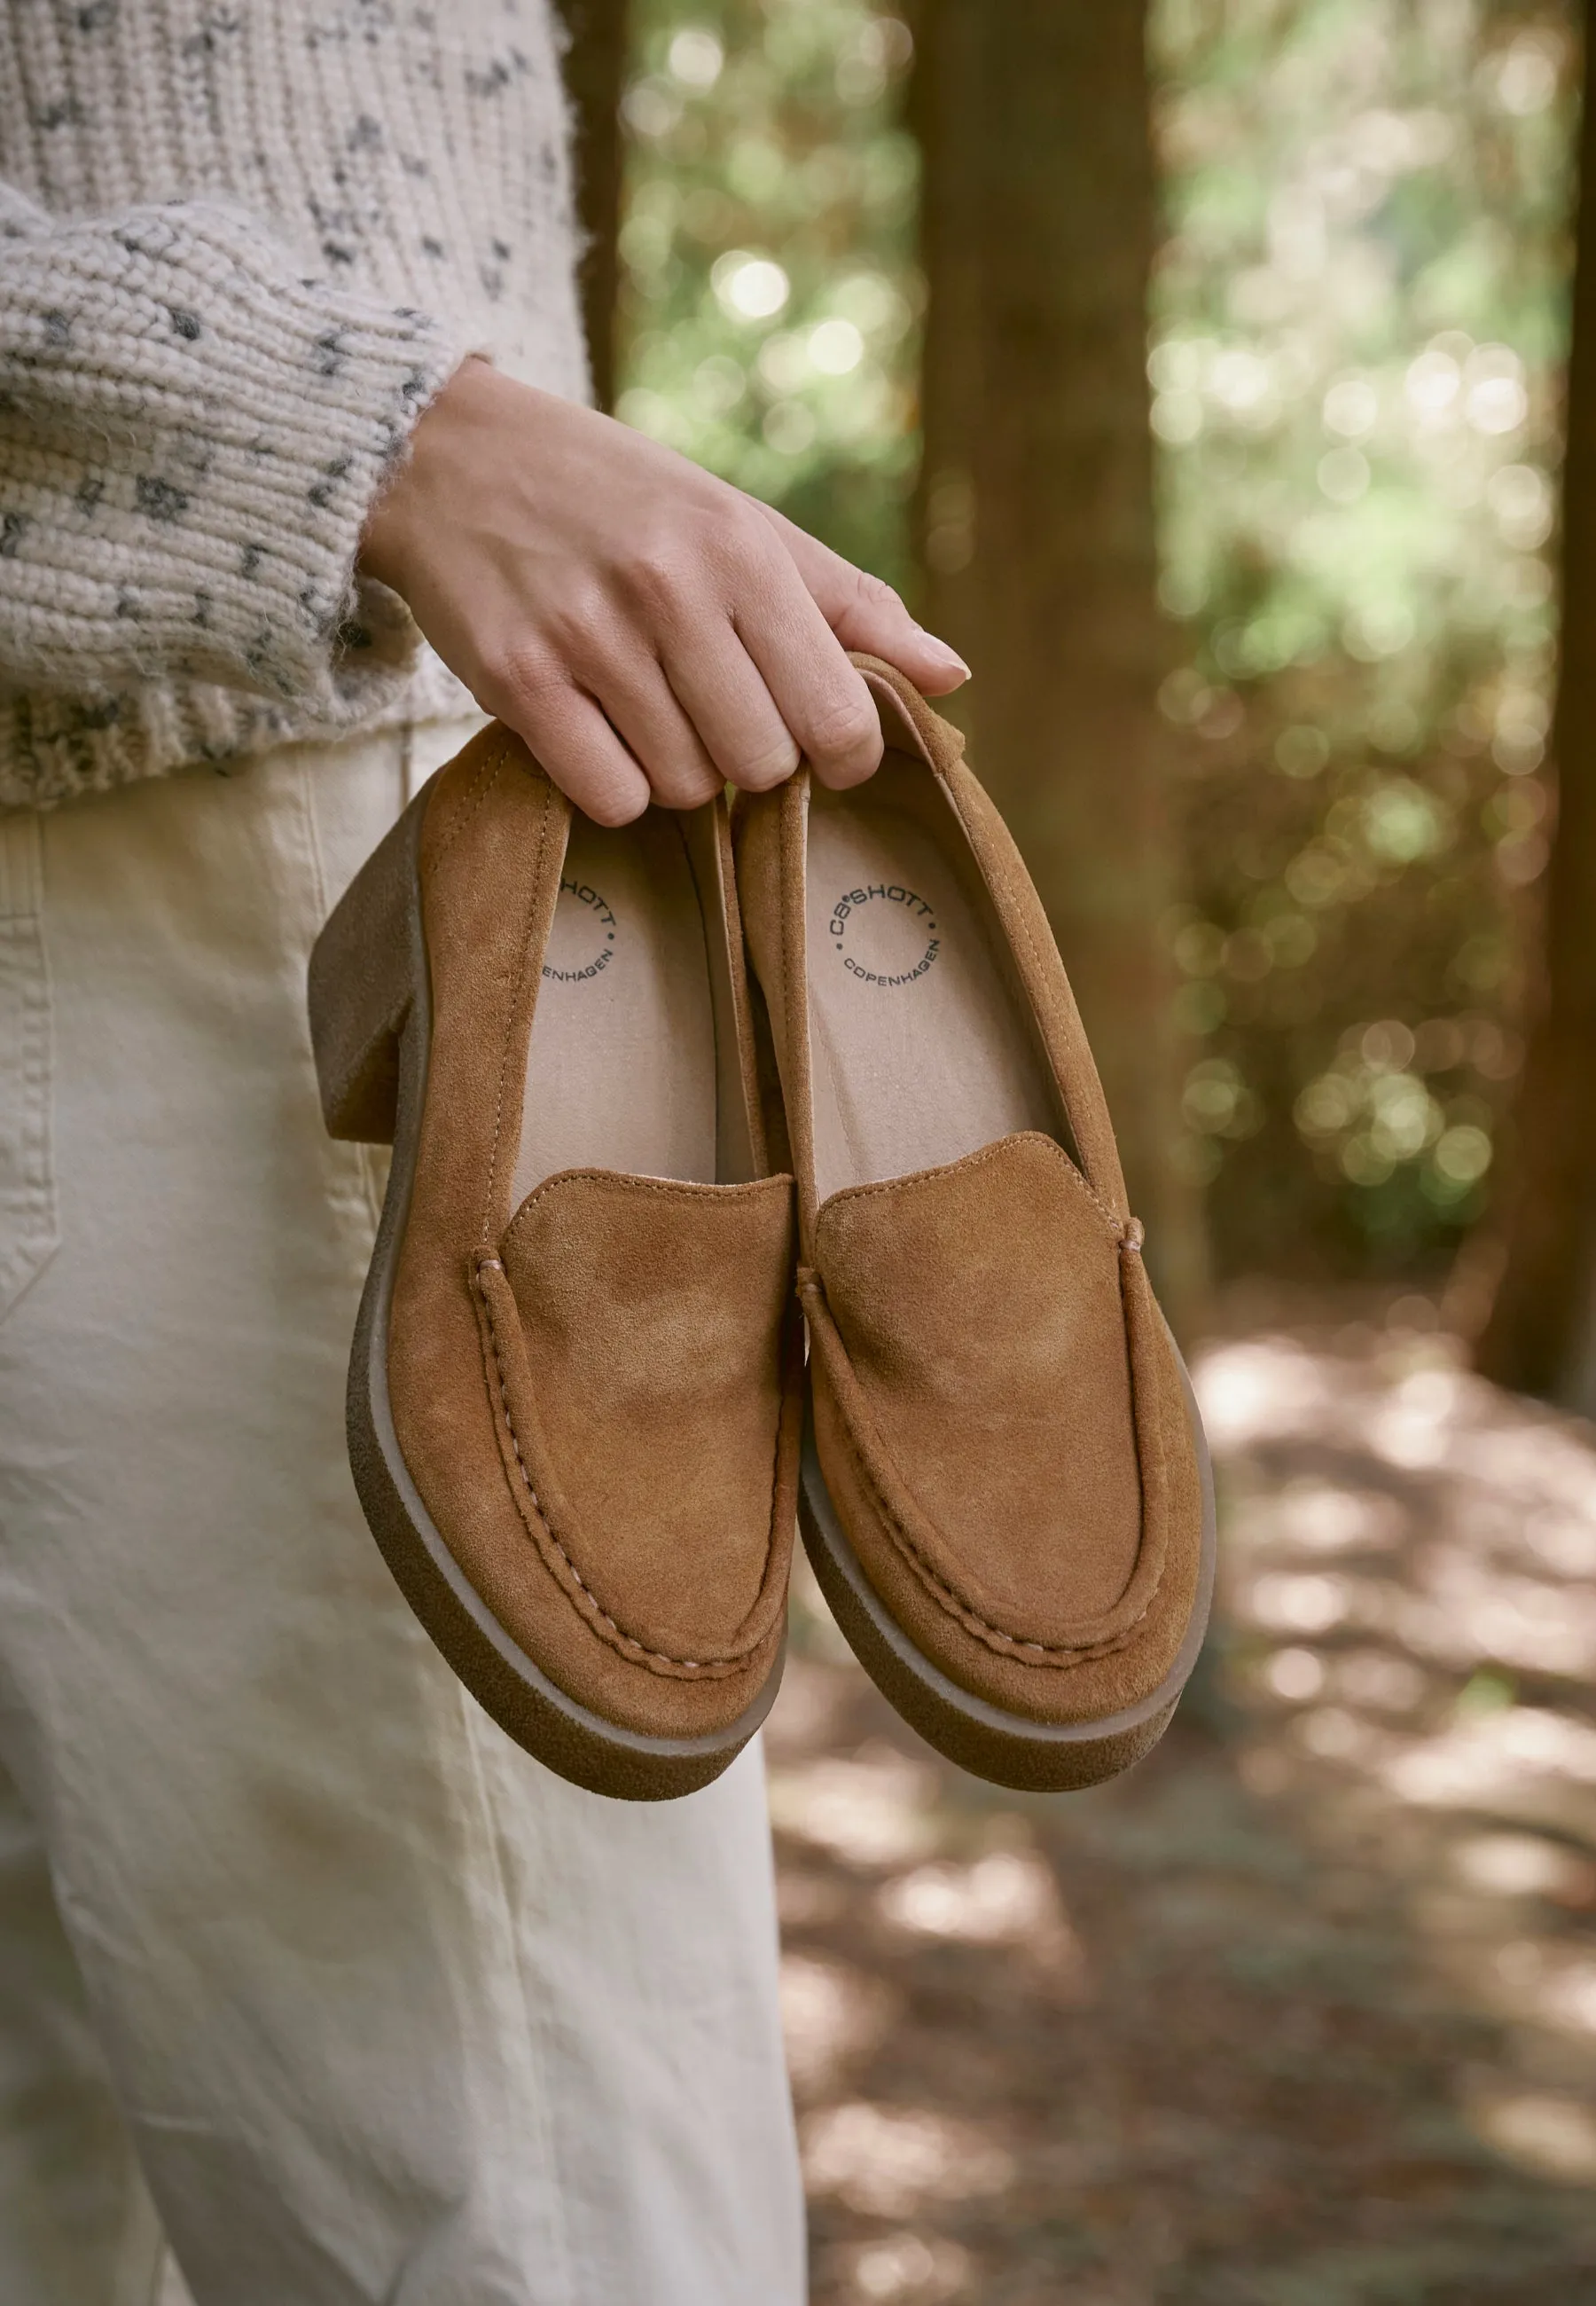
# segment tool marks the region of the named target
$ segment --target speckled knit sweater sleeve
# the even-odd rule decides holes
[[[550,0],[0,0],[0,806],[38,806],[314,737],[457,713],[471,699],[426,646],[397,596],[352,574],[363,519],[419,412],[468,352],[557,394],[587,395],[576,292],[566,104]]]
[[[414,420],[465,350],[440,322],[413,307],[388,308],[299,275],[292,258],[249,216],[216,201],[136,208],[112,218],[59,223],[0,186],[0,679],[18,688],[96,690],[175,676],[252,690],[337,720],[363,677],[363,658],[401,662],[412,639],[373,586],[360,603],[351,575],[364,517]]]

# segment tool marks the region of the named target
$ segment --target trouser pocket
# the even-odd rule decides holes
[[[41,831],[38,816],[30,811],[0,812],[0,1319],[6,1312],[59,1245],[58,1210],[53,1154],[53,1021],[42,911]]]

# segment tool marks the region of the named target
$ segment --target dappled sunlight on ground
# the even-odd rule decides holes
[[[1240,1768],[1255,1792],[1309,1806],[1315,1827],[1396,1887],[1427,1963],[1467,2004],[1503,2024],[1494,2059],[1463,2080],[1461,2100],[1478,2130],[1502,2154],[1561,2177],[1596,2178],[1596,1450],[1589,1429],[1507,1397],[1458,1367],[1447,1342],[1408,1337],[1364,1352],[1316,1351],[1286,1337],[1219,1347],[1201,1362],[1197,1380],[1223,1465],[1228,1510],[1225,1588],[1233,1679],[1250,1695]]]
[[[1194,1372],[1216,1445],[1224,1525],[1219,1620],[1207,1661],[1171,1737],[1141,1770],[1083,1797],[1007,1797],[939,1764],[864,1684],[805,1579],[798,1647],[769,1737],[785,1947],[784,1997],[815,2232],[815,2306],[881,2301],[959,2306],[1450,2306],[1596,2298],[1596,1449],[1587,1431],[1481,1385],[1433,1331],[1355,1328],[1250,1336],[1211,1347]]]

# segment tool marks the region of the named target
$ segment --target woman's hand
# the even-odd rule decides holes
[[[969,676],[955,653],[916,626],[895,594],[773,512],[662,446],[598,413],[512,381],[474,359],[466,363],[418,421],[405,461],[366,523],[360,566],[405,598],[427,639],[484,707],[515,729],[571,799],[601,824],[625,824],[653,801],[678,808],[698,805],[728,781],[754,791],[779,783],[806,757],[824,783],[841,788],[870,776],[883,750],[875,706],[844,652],[858,648],[886,658],[927,694],[945,694]]]

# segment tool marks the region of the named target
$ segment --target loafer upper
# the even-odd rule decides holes
[[[768,1679],[780,1650],[794,1510],[799,1371],[790,1294],[795,1220],[789,1177],[720,1186],[585,1168],[550,1176],[512,1209],[513,1178],[531,1029],[565,853],[569,807],[515,738],[495,727],[439,777],[428,801],[420,849],[422,908],[431,991],[431,1053],[412,1196],[394,1284],[388,1375],[395,1434],[423,1503],[467,1578],[515,1642],[566,1693],[603,1718],[653,1737],[695,1738],[737,1721]],[[735,918],[727,927],[741,979]]]
[[[806,876],[807,793],[805,780],[738,807],[736,826],[742,913],[780,1065],[800,1208],[800,1290],[809,1327],[814,1417],[820,1463],[831,1499],[870,1582],[923,1653],[963,1689],[1011,1713],[1045,1722],[1105,1716],[1157,1689],[1181,1648],[1198,1594],[1202,1542],[1202,1483],[1177,1358],[1150,1291],[1095,1068],[1041,906],[998,816],[960,757],[960,740],[894,673],[866,662],[892,742],[942,783],[984,881],[1060,1099],[1073,1149],[1036,1130],[1007,1134],[960,1157],[817,1196],[810,1064]]]
[[[779,1351],[794,1248],[790,1184],[782,1177],[727,1189],[591,1171],[554,1176],[530,1194],[476,1272],[490,1379],[499,1389],[500,1448],[513,1495],[546,1566],[595,1633],[619,1653],[668,1677],[735,1678],[775,1629],[786,1600],[787,1535],[794,1511],[789,1467],[775,1465],[784,1380]]]

